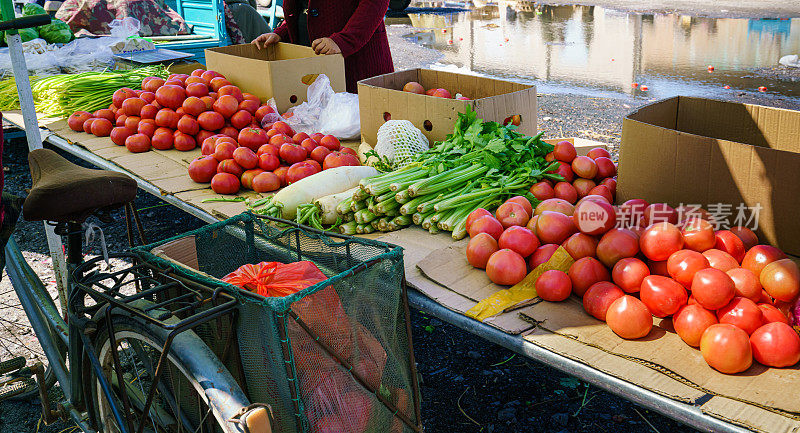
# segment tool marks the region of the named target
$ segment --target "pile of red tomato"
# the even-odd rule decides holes
[[[586,312],[607,324],[620,337],[628,339],[643,338],[651,332],[654,316],[671,319],[675,331],[689,346],[698,347],[707,364],[723,373],[732,374],[749,369],[753,359],[769,367],[789,367],[800,361],[800,338],[790,324],[794,322],[793,309],[800,292],[800,271],[795,263],[776,247],[758,244],[757,236],[745,227],[714,231],[712,214],[700,208],[674,208],[662,203],[650,204],[639,198],[614,206],[607,197],[590,193],[574,205],[560,198],[545,199],[534,210],[528,200],[521,196],[510,199],[493,214],[482,208],[471,213],[466,224],[470,239],[466,253],[469,264],[486,270],[488,277],[497,284],[514,285],[539,265],[547,262],[560,245],[576,260],[567,271],[551,270],[542,273],[535,283],[538,296],[547,301],[563,301],[573,294],[581,298]]]
[[[617,166],[610,158],[610,154],[606,149],[600,148],[591,149],[586,156],[578,156],[574,145],[568,141],[561,141],[556,144],[553,151],[546,155],[546,161],[559,161],[559,167],[549,172],[563,176],[564,181],[554,183],[549,180],[543,180],[533,185],[530,189],[531,194],[539,201],[554,198],[560,198],[574,205],[580,199],[588,195],[599,195],[608,198],[611,203],[616,192],[616,183]]]
[[[219,194],[236,194],[242,186],[260,192],[269,192],[327,168],[349,165],[360,165],[356,152],[348,148],[340,148],[339,140],[331,135],[295,133],[289,125],[281,121],[269,123],[262,130],[262,122],[268,114],[275,120],[279,118],[271,106],[262,103],[257,96],[243,92],[217,72],[197,69],[190,74],[172,74],[165,80],[156,76],[143,79],[141,91],[122,87],[114,93],[110,107],[93,112],[77,111],[68,118],[68,126],[75,131],[91,133],[100,137],[109,136],[115,144],[126,147],[130,152],[145,152],[151,149],[190,151],[201,145],[203,156],[189,165],[189,175],[195,181],[201,183],[211,182],[212,189]]]

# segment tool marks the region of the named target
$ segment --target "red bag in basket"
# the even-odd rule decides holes
[[[328,278],[311,262],[305,260],[286,264],[277,262],[263,262],[256,264],[245,264],[233,272],[223,277],[221,280],[266,297],[281,297],[288,296],[319,282],[326,280]]]

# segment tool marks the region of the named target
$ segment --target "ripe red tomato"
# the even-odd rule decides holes
[[[137,131],[151,138],[157,128],[155,122],[151,119],[142,119],[139,123]]]
[[[580,231],[589,235],[601,235],[613,229],[617,221],[616,211],[612,205],[604,201],[584,200],[575,207],[573,216],[575,224]]]
[[[485,232],[481,232],[472,237],[469,242],[466,251],[466,257],[469,264],[476,268],[485,269],[490,256],[500,249],[496,240],[492,236]]]
[[[470,237],[474,237],[477,233],[486,233],[490,235],[495,239],[499,239],[504,230],[502,224],[489,214],[475,219],[471,225],[469,232]]]
[[[786,258],[774,261],[766,265],[760,273],[760,282],[766,292],[774,299],[786,302],[794,301],[800,293],[800,270],[795,262],[791,259]]]
[[[189,115],[185,115],[178,120],[177,129],[185,134],[193,136],[199,133],[200,129],[199,125],[194,117]]]
[[[540,245],[540,243],[536,236],[527,228],[518,226],[513,226],[506,228],[499,238],[498,243],[500,249],[510,249],[518,253],[523,257],[529,257]]]
[[[574,260],[577,260],[584,257],[595,257],[598,241],[595,237],[582,233],[575,233],[568,238],[562,245]]]
[[[239,191],[240,185],[239,178],[233,174],[226,172],[220,172],[213,176],[211,183],[211,187],[214,192],[218,194],[235,194]]]
[[[591,257],[585,257],[574,262],[569,268],[568,275],[572,281],[573,291],[577,296],[582,297],[591,285],[601,281],[610,281],[611,277],[609,271],[598,260]]]
[[[159,77],[148,77],[143,80],[142,87],[143,90],[151,92],[155,92],[159,88],[165,83],[165,80]]]
[[[202,129],[209,131],[216,131],[222,129],[225,125],[225,121],[224,117],[220,114],[214,111],[207,111],[198,115],[197,121]]]
[[[239,147],[234,150],[232,155],[234,160],[247,171],[254,168],[258,165],[259,159],[257,155],[250,149],[246,147]]]
[[[339,151],[343,153],[349,154],[357,158],[358,158],[358,153],[353,149],[349,147],[341,147]]]
[[[547,173],[556,174],[561,175],[564,179],[565,182],[571,182],[575,179],[575,175],[572,169],[570,164],[562,162],[559,162],[559,167],[553,170],[548,171]]]
[[[760,299],[762,288],[758,278],[749,270],[742,268],[735,268],[727,271],[726,273],[730,276],[734,283],[735,287],[736,296],[744,297],[756,302]]]
[[[671,278],[655,275],[651,275],[644,278],[640,288],[640,297],[642,301],[653,315],[659,317],[667,317],[677,312],[679,308],[686,304],[688,300],[688,295],[685,288],[680,284]]]
[[[632,293],[639,292],[643,279],[650,275],[650,271],[644,262],[636,258],[623,258],[616,263],[612,270],[612,278],[615,284],[627,293]]]
[[[242,102],[244,99],[241,91],[238,87],[231,85],[226,85],[219,88],[217,92],[219,96],[228,95],[233,96],[238,102]]]
[[[338,139],[334,136],[330,135],[324,135],[320,140],[318,140],[319,144],[327,148],[332,151],[336,151],[340,149],[340,143]]]
[[[597,159],[599,157],[603,157],[610,158],[610,154],[606,149],[601,147],[596,147],[598,148],[592,148],[592,149],[588,151],[587,156],[593,159]]]
[[[491,255],[486,266],[486,273],[490,280],[496,284],[503,285],[512,285],[516,284],[526,276],[527,270],[525,260],[517,253],[509,249],[501,249]]]
[[[606,322],[613,332],[625,339],[635,339],[644,337],[649,334],[652,328],[652,318],[651,314],[643,302],[633,296],[625,295],[614,301],[609,307],[606,313]]]
[[[681,230],[684,240],[684,244],[685,248],[696,251],[701,252],[714,248],[716,243],[716,239],[713,227],[708,221],[697,218],[689,218],[683,224]]]
[[[597,172],[596,179],[603,179],[612,177],[617,175],[617,167],[610,158],[606,157],[596,157],[598,158],[593,158],[597,166]]]
[[[533,254],[529,257],[528,261],[529,267],[532,270],[539,266],[539,265],[548,261],[552,256],[559,246],[556,244],[545,244],[536,249]]]
[[[611,304],[618,299],[626,295],[618,286],[606,281],[593,284],[585,293],[583,299],[583,306],[586,312],[601,321],[605,321],[607,312]]]
[[[68,119],[68,125],[71,130],[78,132],[84,132],[83,126],[87,119],[92,118],[92,114],[88,112],[84,111],[75,111]]]
[[[694,276],[697,271],[710,267],[707,259],[701,253],[692,250],[684,249],[676,252],[671,255],[667,261],[667,269],[671,277],[676,281],[685,287],[690,287]]]
[[[221,161],[233,158],[233,153],[237,148],[236,144],[232,143],[228,141],[217,140],[215,148],[213,155],[217,161]]]
[[[643,219],[646,225],[651,225],[655,223],[660,223],[667,222],[671,224],[678,224],[678,214],[676,210],[664,203],[653,203],[646,207],[643,212]]]
[[[204,156],[206,157],[201,157],[194,160],[189,164],[188,173],[192,180],[198,183],[206,183],[211,182],[212,179],[217,172],[217,167],[218,163],[212,156]]]
[[[153,135],[151,139],[151,143],[152,147],[158,150],[168,150],[174,147],[174,138],[173,134],[170,129],[164,128],[159,128]]]
[[[572,290],[570,278],[563,271],[555,270],[549,270],[542,273],[535,282],[535,288],[538,296],[545,301],[558,302],[562,301],[568,298]]]
[[[570,217],[560,213],[547,211],[540,214],[536,224],[536,234],[542,242],[549,243],[560,244],[575,232],[574,225]]]
[[[270,113],[274,113],[274,111],[271,106],[267,105],[262,105],[255,111],[254,116],[259,124],[260,123],[261,123],[265,116]]]
[[[135,153],[144,152],[149,151],[151,146],[150,137],[141,133],[137,133],[129,136],[125,141],[125,146],[130,152]]]
[[[692,304],[681,307],[674,315],[672,319],[673,326],[676,332],[684,342],[693,347],[699,347],[703,333],[709,326],[719,323],[713,312],[707,310],[698,304]]]
[[[578,156],[573,159],[571,166],[573,171],[577,176],[588,179],[594,179],[597,174],[598,169],[596,164],[594,160],[586,156]]]
[[[576,150],[573,144],[568,141],[560,141],[554,145],[553,155],[555,159],[566,163],[572,163],[575,158],[576,158],[577,154]]]
[[[635,233],[627,229],[621,228],[615,228],[604,234],[597,246],[597,258],[607,267],[612,268],[620,260],[626,258],[635,256],[639,251],[639,240]]]
[[[186,97],[185,89],[177,85],[166,85],[166,84],[155,90],[156,100],[161,106],[173,109],[174,110],[181,107]]]
[[[468,233],[471,226],[474,221],[483,216],[493,216],[493,214],[487,210],[483,208],[477,208],[468,215],[466,222],[466,229]]]
[[[716,249],[709,249],[702,253],[708,261],[710,267],[726,272],[739,266],[738,262],[729,254],[723,251]]]
[[[290,164],[298,163],[305,160],[307,156],[307,152],[303,147],[293,144],[285,143],[280,146],[279,152],[280,158]]]
[[[240,102],[238,109],[246,111],[253,116],[260,106],[260,101],[256,99],[256,100],[249,99],[245,99]],[[259,123],[260,119],[253,118]]]
[[[738,327],[743,330],[749,335],[751,334],[763,324],[763,315],[761,311],[755,303],[749,299],[741,297],[734,297],[727,305],[717,310],[717,317],[720,323],[727,323]]]
[[[728,324],[715,324],[708,327],[701,337],[700,346],[701,354],[709,366],[725,374],[733,374],[741,372],[749,368],[752,363],[752,353],[750,341],[746,332],[735,326]]]
[[[631,199],[619,206],[619,211],[618,213],[624,217],[623,227],[628,228],[631,226],[639,226],[644,218],[644,210],[649,206],[648,202],[642,199]]]
[[[223,87],[231,84],[228,80],[222,77],[214,77],[216,78],[211,78],[209,81],[210,88],[215,92],[219,92],[219,90]]]
[[[240,166],[232,159],[226,159],[222,161],[221,160],[217,168],[218,173],[229,173],[235,175],[239,179],[245,170]]]
[[[242,174],[240,181],[243,188],[249,189],[253,189],[253,180],[257,175],[265,172],[264,170],[259,168],[247,170]]]
[[[314,160],[321,164],[324,163],[324,159],[332,152],[323,146],[316,146],[310,153],[310,157]],[[314,140],[308,139],[306,141],[312,141]]]
[[[510,198],[505,202],[512,202],[521,205],[529,216],[533,215],[533,208],[529,200],[522,196],[515,196]]]
[[[597,186],[595,182],[591,180],[582,178],[578,178],[573,181],[572,184],[577,193],[578,200],[587,196],[593,188]]]
[[[738,237],[742,240],[746,252],[753,247],[758,244],[758,240],[757,236],[753,231],[746,227],[741,226],[737,226],[729,229],[729,231]]]
[[[272,129],[274,129],[280,133],[291,137],[295,135],[295,131],[286,123],[282,121],[278,121],[273,124]],[[320,143],[323,136],[325,135],[319,135],[319,137],[315,134],[311,136]]]
[[[546,211],[550,211],[559,213],[563,214],[567,216],[572,216],[574,213],[574,206],[565,200],[556,198],[543,200],[535,209],[534,212],[534,216],[539,215]]]
[[[568,202],[573,204],[577,201],[578,197],[578,193],[575,187],[571,183],[567,182],[558,182],[553,188],[555,198],[563,199]]]
[[[709,310],[716,310],[725,306],[732,300],[735,294],[735,286],[732,279],[723,271],[713,268],[706,268],[696,272],[691,285],[692,295],[700,305]]]
[[[613,196],[612,192],[610,188],[604,184],[596,186],[589,191],[589,195],[597,195],[605,198],[609,203],[613,203]]]
[[[302,146],[307,150],[309,154],[317,147],[321,147],[327,151],[329,154],[331,151],[325,147],[320,145],[314,140],[310,138],[305,139],[299,143],[296,143],[294,138],[292,138],[293,142]],[[295,137],[296,137],[301,134],[296,134]]]
[[[238,134],[237,140],[240,146],[243,146],[257,152],[263,145],[268,143],[269,139],[263,129],[259,128],[252,128],[248,127],[241,130]]]
[[[762,313],[763,317],[765,323],[778,322],[789,324],[789,319],[778,308],[773,305],[769,304],[757,304]]]
[[[240,130],[248,126],[252,121],[252,114],[247,111],[243,110],[238,110],[231,116],[230,121],[231,125],[238,130]]]
[[[273,171],[280,167],[280,162],[279,158],[275,155],[270,153],[263,153],[259,158],[258,167],[266,171]]]
[[[800,359],[800,338],[793,328],[787,324],[780,322],[772,322],[764,325],[757,329],[750,337],[750,341],[753,355],[758,362],[767,366],[780,368],[794,366]]]
[[[252,183],[252,188],[255,192],[262,193],[274,191],[281,187],[281,181],[279,177],[273,172],[266,171],[259,174],[254,177]]]
[[[530,187],[529,192],[538,200],[542,201],[554,198],[555,196],[554,190],[550,182],[545,180],[536,183]]]
[[[715,248],[729,253],[737,262],[737,264],[742,262],[745,254],[745,250],[744,245],[740,238],[728,230],[722,230],[715,233],[716,242],[715,244]]]
[[[238,111],[238,107],[239,101],[234,97],[230,95],[223,95],[218,97],[218,98],[212,105],[213,110],[222,115],[226,119],[230,118]]]
[[[323,170],[326,170],[332,168],[344,166],[359,166],[360,164],[357,157],[345,152],[339,151],[333,151],[324,158],[323,165]]]
[[[303,161],[291,165],[288,170],[286,174],[286,181],[287,185],[298,181],[304,178],[312,175],[317,173],[317,169],[312,165],[305,161]]]
[[[671,254],[679,250],[683,247],[683,238],[679,229],[669,222],[661,222],[649,225],[640,238],[640,248],[643,254],[649,259],[656,261],[663,261],[668,259]],[[650,209],[653,205],[647,208]]]
[[[139,116],[142,109],[147,103],[146,101],[137,97],[129,98],[124,100],[121,107],[120,107],[124,114],[128,116]]]
[[[110,134],[111,141],[120,146],[124,146],[126,139],[135,133],[126,127],[122,126],[123,127],[117,127],[113,128]]]
[[[512,202],[506,202],[499,206],[496,212],[496,217],[498,221],[500,221],[504,228],[507,228],[513,226],[518,226],[525,227],[531,217],[520,204]]]
[[[91,125],[91,132],[96,136],[101,137],[105,137],[109,136],[113,127],[112,122],[105,118],[95,118]]]
[[[741,265],[744,269],[749,269],[756,277],[760,277],[762,270],[769,264],[777,260],[785,259],[786,255],[779,249],[769,245],[756,245],[747,251]]]
[[[112,102],[116,107],[121,108],[123,103],[125,99],[132,98],[136,97],[136,93],[132,89],[124,87],[115,91],[112,96]]]
[[[209,94],[209,90],[207,85],[203,83],[198,82],[194,82],[186,85],[185,92],[187,96],[200,97],[205,96]]]
[[[182,109],[183,107],[185,113],[196,117],[207,110],[205,103],[198,97],[192,96],[186,98],[182,104]]]
[[[258,148],[257,155],[260,156],[264,154],[269,154],[273,155],[277,157],[279,156],[279,152],[278,148],[267,143],[263,145]]]

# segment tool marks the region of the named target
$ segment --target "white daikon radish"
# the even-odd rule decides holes
[[[345,199],[352,198],[353,194],[360,187],[355,187],[348,190],[338,193],[326,196],[314,201],[321,213],[320,221],[322,224],[329,225],[336,223],[337,219],[341,217],[336,210],[337,205]]]
[[[280,190],[272,199],[272,203],[282,207],[282,218],[295,220],[298,205],[312,203],[317,199],[351,189],[358,186],[360,179],[378,175],[379,171],[372,167],[364,166],[342,166],[328,169],[302,179]]]

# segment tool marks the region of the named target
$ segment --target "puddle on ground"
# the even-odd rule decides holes
[[[502,1],[497,4],[459,8],[459,3],[414,3],[407,16],[387,18],[387,25],[409,27],[407,38],[421,45],[442,52],[443,58],[434,67],[449,70],[469,70],[482,74],[536,83],[541,92],[578,92],[586,94],[663,98],[678,95],[717,97],[730,93],[749,92],[758,93],[760,85],[767,88],[765,96],[786,97],[800,101],[800,81],[790,82],[756,76],[754,69],[775,66],[781,56],[800,53],[800,19],[750,19],[694,17],[676,14],[637,14],[590,6],[547,6],[525,1]]]

